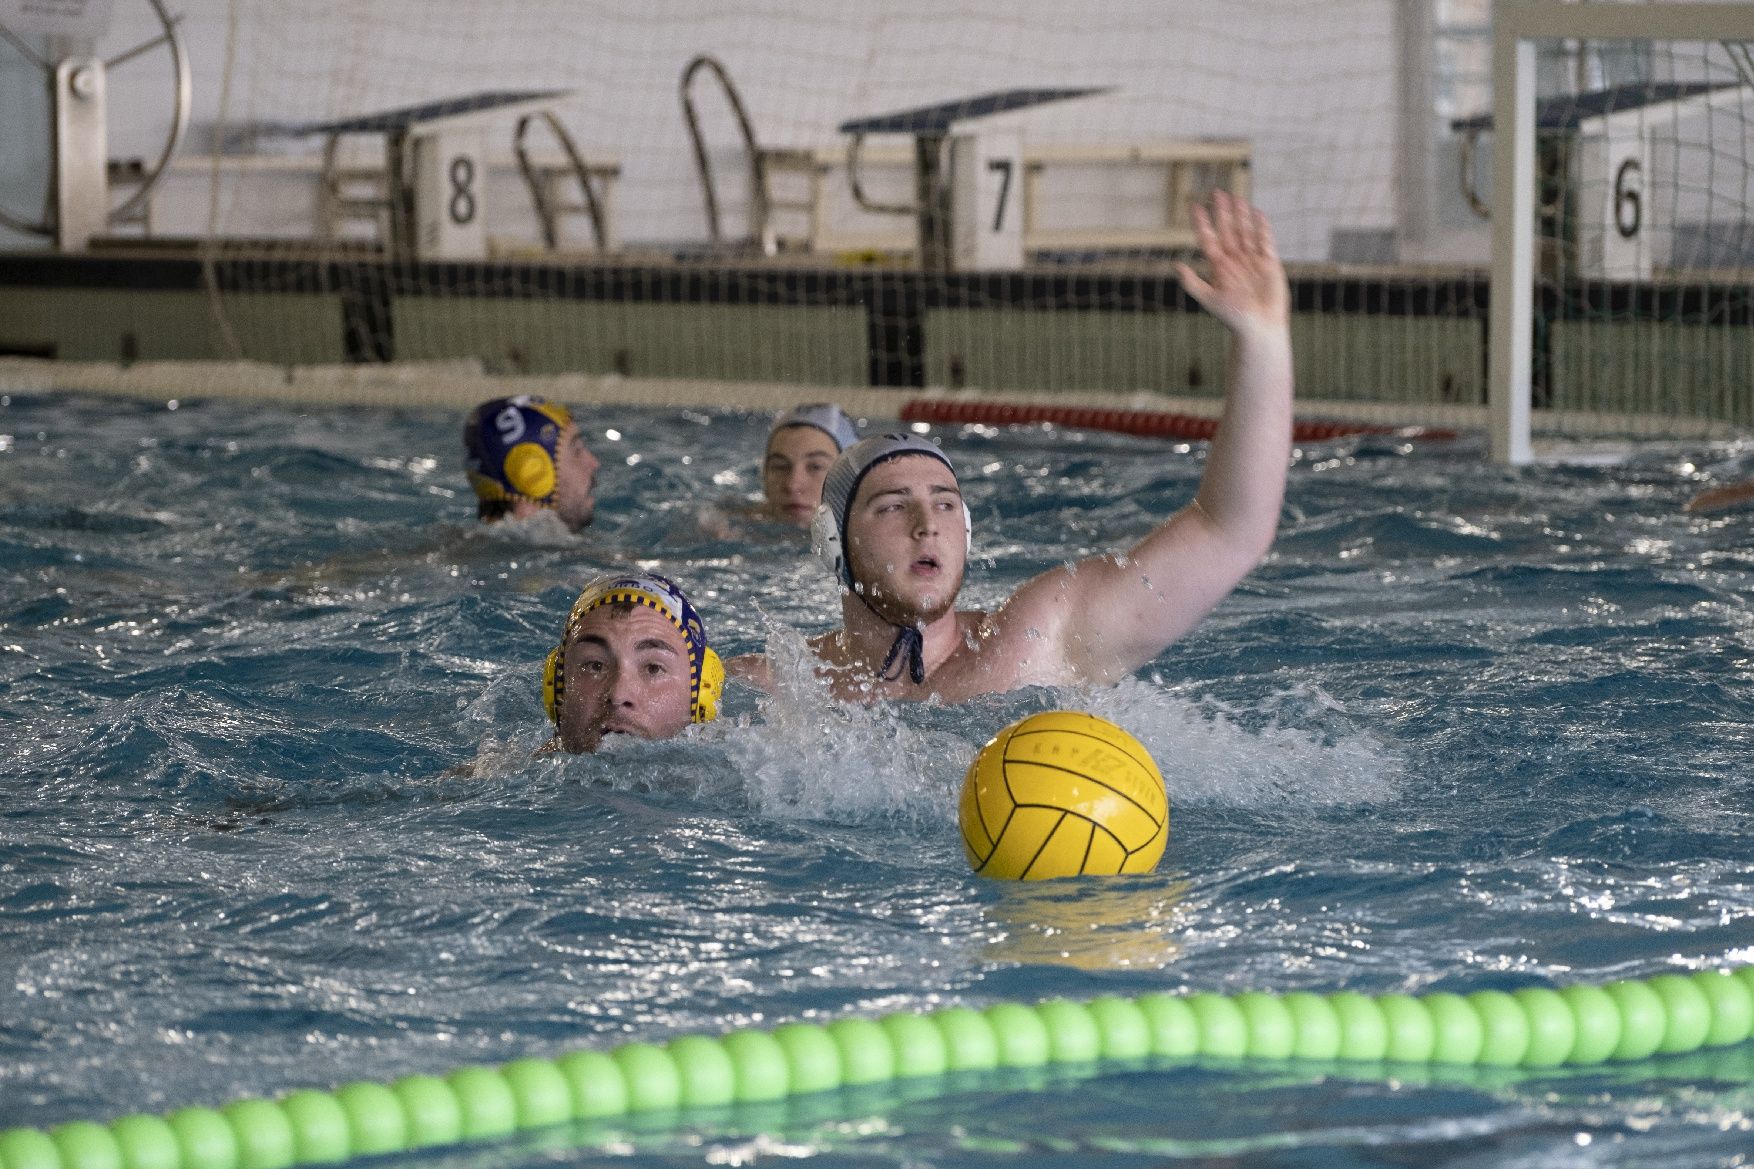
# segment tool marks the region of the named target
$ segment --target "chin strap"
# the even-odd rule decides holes
[[[876,607],[860,588],[855,587],[853,592],[872,614],[897,629],[896,636],[879,670],[880,678],[886,682],[898,679],[904,662],[913,684],[924,684],[925,668],[923,657],[923,633],[917,625],[897,623]]]
[[[888,682],[899,677],[903,658],[913,683],[922,684],[926,673],[923,660],[923,635],[916,626],[897,626],[897,635],[880,669],[881,677]]]

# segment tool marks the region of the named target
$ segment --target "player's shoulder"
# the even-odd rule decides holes
[[[955,653],[934,672],[931,681],[935,691],[943,701],[962,701],[983,693],[1002,692],[1030,685],[1059,684],[1071,681],[1068,664],[1054,640],[1002,609],[996,612],[970,611],[958,612],[960,640]]]

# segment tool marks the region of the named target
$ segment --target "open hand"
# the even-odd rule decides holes
[[[1198,303],[1234,332],[1262,326],[1282,329],[1288,326],[1289,292],[1284,268],[1277,254],[1271,228],[1262,212],[1228,192],[1214,192],[1211,209],[1195,205],[1193,212],[1197,237],[1211,273],[1209,282],[1184,263],[1176,263],[1176,271],[1184,288]]]

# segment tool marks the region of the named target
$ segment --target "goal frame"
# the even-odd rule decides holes
[[[1507,465],[1526,465],[1536,460],[1531,437],[1536,183],[1536,41],[1552,39],[1754,41],[1754,3],[1652,2],[1620,3],[1591,0],[1574,4],[1563,0],[1495,0],[1493,7],[1493,75],[1494,173],[1489,327],[1488,406],[1491,459]]]

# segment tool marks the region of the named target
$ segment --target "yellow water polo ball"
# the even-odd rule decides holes
[[[1129,733],[1109,721],[1078,711],[1048,711],[1029,716],[1006,727],[980,750],[967,771],[957,815],[968,860],[977,874],[1006,880],[1150,872],[1165,850],[1169,823],[1168,798],[1161,773],[1148,751]]]

